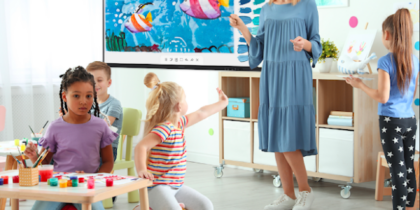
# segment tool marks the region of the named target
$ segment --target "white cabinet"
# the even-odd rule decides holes
[[[258,124],[259,123],[254,123],[254,163],[257,164],[276,166],[275,156],[274,153],[270,152],[262,152],[259,148]],[[304,158],[305,165],[308,172],[309,171],[316,172],[316,156],[314,155],[312,156],[308,156]]]
[[[319,139],[319,172],[322,173],[353,177],[353,164],[354,132],[352,131],[341,130],[320,128]]]
[[[235,121],[223,120],[223,129],[224,151],[224,159],[227,160],[238,161],[250,163],[251,161],[251,153],[250,149],[251,145],[251,137],[250,122],[245,122]]]

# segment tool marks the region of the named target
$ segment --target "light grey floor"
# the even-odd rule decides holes
[[[275,188],[272,184],[272,173],[254,173],[253,171],[230,168],[225,168],[223,177],[218,179],[213,176],[214,170],[213,166],[209,165],[188,162],[188,168],[185,183],[210,198],[213,202],[215,210],[262,210],[265,205],[268,204],[282,193],[282,188]],[[343,199],[339,194],[341,189],[334,183],[327,181],[315,182],[310,180],[310,184],[316,194],[316,199],[312,207],[313,210],[388,210],[392,209],[391,197],[385,197],[384,201],[376,202],[374,198],[375,192],[372,188],[372,183],[365,188],[359,185],[351,189],[351,197],[348,199]],[[130,210],[134,208],[136,204],[131,204],[127,203],[127,194],[119,196],[113,209],[124,210]],[[29,210],[34,202],[32,201],[20,202],[20,210]],[[117,171],[117,174],[124,175],[125,171]],[[5,209],[10,210],[10,205]]]

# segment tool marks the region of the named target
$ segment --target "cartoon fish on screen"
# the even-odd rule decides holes
[[[192,17],[200,19],[215,19],[220,17],[221,15],[220,6],[223,6],[227,8],[229,7],[229,0],[184,0],[184,1],[180,6],[181,10],[186,14]]]
[[[129,31],[133,33],[146,32],[150,31],[152,28],[152,14],[149,12],[146,18],[141,14],[143,11],[145,6],[148,5],[152,5],[152,3],[148,3],[144,4],[140,4],[135,11],[131,17],[127,19],[127,22],[125,22],[125,26]]]

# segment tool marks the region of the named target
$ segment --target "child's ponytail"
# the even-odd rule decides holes
[[[160,81],[156,74],[152,73],[148,73],[144,79],[144,84],[152,90],[146,102],[147,114],[146,119],[147,123],[145,129],[145,135],[147,135],[158,123],[162,123],[168,120],[172,116],[176,104],[180,102],[182,98],[182,88],[177,84],[173,82],[166,82],[160,83]]]
[[[397,69],[397,86],[403,94],[407,89],[409,87],[412,76],[412,71],[413,67],[412,60],[413,47],[412,42],[413,28],[413,24],[410,13],[408,9],[399,9],[395,14],[390,16],[384,21],[383,26],[383,31],[389,31],[392,37],[391,40],[391,47],[392,53],[395,59]]]

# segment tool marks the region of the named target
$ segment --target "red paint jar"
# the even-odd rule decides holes
[[[106,186],[108,187],[112,187],[113,185],[113,180],[111,177],[110,179],[106,179]]]
[[[3,184],[8,184],[9,178],[8,176],[1,176],[1,178],[3,178],[4,182],[3,180]]]
[[[19,176],[13,176],[13,183],[19,183]]]

